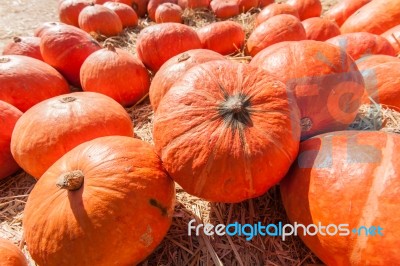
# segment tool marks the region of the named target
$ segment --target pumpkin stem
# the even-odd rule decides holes
[[[190,55],[186,53],[182,54],[180,57],[179,55],[178,62],[182,62],[188,60],[190,57]]]
[[[18,43],[22,41],[23,40],[19,37],[15,36],[14,38],[13,36],[13,41],[14,43]]]
[[[67,103],[75,101],[77,99],[74,97],[65,97],[61,99],[60,102],[65,103]]]
[[[310,130],[313,126],[312,120],[310,118],[306,117],[305,117],[301,119],[300,123],[302,132],[306,132]]]
[[[7,63],[11,61],[11,59],[7,57],[3,57],[1,58],[0,59],[0,63]]]
[[[233,95],[226,97],[224,102],[222,102],[218,109],[219,113],[227,124],[234,128],[242,127],[239,125],[247,125],[251,124],[250,111],[247,109],[250,105],[250,99],[243,94],[239,93],[240,94]]]
[[[75,170],[62,175],[57,179],[56,186],[61,189],[66,189],[70,191],[72,191],[80,189],[83,183],[84,179],[84,175],[82,171],[80,170]]]
[[[105,45],[107,46],[106,47],[109,51],[116,52],[116,50],[113,44],[109,43]]]

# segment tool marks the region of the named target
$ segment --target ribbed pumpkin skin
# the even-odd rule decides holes
[[[254,56],[261,51],[269,46],[280,42],[289,41],[298,41],[306,39],[306,33],[302,24],[300,20],[292,15],[283,14],[281,15],[274,16],[257,26],[253,32],[252,32],[247,41],[247,51],[249,55]]]
[[[400,108],[400,62],[389,62],[387,63],[379,64],[371,67],[362,71],[361,72],[363,76],[365,82],[366,92],[363,98],[363,103],[371,103],[369,97],[371,97],[375,102],[386,105],[395,107]]]
[[[214,0],[210,2],[210,7],[213,12],[217,18],[223,19],[227,19],[235,16],[240,14],[240,10],[236,0]]]
[[[321,0],[290,0],[286,3],[296,8],[297,9],[299,14],[300,20],[304,20],[313,17],[320,17],[322,10],[322,5],[320,1]]]
[[[155,21],[155,14],[158,7],[160,5],[164,3],[170,3],[177,4],[177,0],[150,0],[148,3],[147,7],[148,17],[153,21]]]
[[[234,53],[240,51],[244,44],[245,40],[245,33],[242,27],[239,23],[231,21],[222,21],[220,22],[215,22],[205,26],[197,30],[203,49],[207,49],[212,50],[221,54],[226,55]]]
[[[37,179],[56,161],[60,158],[67,152],[82,143],[99,137],[112,135],[133,136],[133,132],[131,120],[129,116],[122,106],[110,98],[99,93],[87,92],[77,92],[52,98],[36,105],[24,114],[18,121],[14,129],[11,142],[11,151],[15,160],[23,169]]]
[[[325,18],[315,17],[314,18],[310,18],[303,21],[302,22],[304,28],[306,32],[307,38],[308,40],[325,41],[329,39],[337,36],[341,34],[340,29],[335,22]]]
[[[101,5],[95,5],[86,7],[80,12],[79,17],[79,27],[83,30],[89,33],[92,32],[98,33],[104,35],[108,37],[115,36],[119,35],[122,31],[123,27],[122,23],[118,15],[113,11]]]
[[[371,56],[366,56],[361,58],[356,61],[357,66],[360,71],[366,70],[374,67],[380,64],[394,62],[400,62],[400,58],[395,57],[386,55],[369,55]]]
[[[124,50],[117,48],[105,48],[94,53],[87,58],[81,68],[80,76],[82,83],[82,87],[84,91],[98,92],[107,95],[126,107],[131,106],[144,97],[148,93],[150,84],[150,78],[147,70],[143,64],[132,54]]]
[[[244,13],[252,9],[254,9],[258,7],[259,5],[259,0],[237,0],[237,1],[239,8],[240,12],[242,12]]]
[[[182,9],[179,5],[171,3],[166,3],[162,4],[157,7],[155,15],[155,19],[156,23],[164,23],[169,22],[182,23],[182,17],[183,11]]]
[[[255,24],[258,25],[274,16],[284,14],[292,15],[298,18],[300,17],[296,8],[290,5],[283,3],[273,3],[262,9],[260,13],[256,16]]]
[[[47,28],[42,35],[41,40],[41,51],[44,61],[55,68],[73,85],[81,87],[79,77],[80,67],[88,56],[102,47],[87,33],[75,27],[67,25],[56,26]]]
[[[210,4],[210,0],[178,0],[177,2],[179,6],[183,9],[189,8],[190,9],[207,8],[208,8]]]
[[[67,25],[61,22],[46,22],[42,24],[39,27],[34,30],[34,36],[36,37],[40,37],[45,33],[47,29],[58,26],[63,25]]]
[[[177,23],[163,23],[147,27],[140,32],[137,41],[136,50],[139,58],[151,71],[157,71],[167,60],[180,53],[193,49],[201,49],[201,43],[197,34],[191,27]],[[158,53],[154,53],[153,51],[158,51]]]
[[[136,265],[150,254],[162,240],[170,227],[174,208],[175,191],[173,182],[163,168],[161,162],[155,153],[152,146],[140,140],[127,137],[113,136],[99,138],[82,144],[68,153],[55,163],[43,176],[35,186],[30,195],[25,209],[23,225],[26,243],[33,258],[38,264],[51,266],[64,265]],[[74,191],[62,190],[55,185],[60,176],[79,169],[85,176],[82,187]],[[118,246],[118,253],[109,251]]]
[[[363,32],[367,32],[375,34],[381,34],[390,29],[400,24],[400,0],[389,0],[387,1],[372,1],[366,4],[359,9],[346,20],[341,27],[341,33]]]
[[[399,55],[400,53],[400,25],[390,29],[382,34],[381,36],[387,39],[395,50],[396,55]]]
[[[208,62],[191,68],[180,80],[176,82],[162,100],[155,115],[154,128],[154,140],[157,151],[166,169],[173,179],[191,194],[214,202],[237,202],[262,195],[283,177],[297,154],[300,133],[298,111],[295,103],[289,100],[284,84],[278,81],[259,69],[226,60]]]
[[[30,57],[43,61],[43,59],[40,50],[40,38],[38,37],[32,37],[28,36],[26,37],[14,37],[12,41],[13,42],[8,43],[3,49],[3,55],[21,55]]]
[[[28,266],[28,264],[24,255],[19,248],[10,241],[5,239],[0,238],[0,257],[1,265],[4,266]]]
[[[358,70],[352,58],[335,46],[322,42],[308,40],[297,42],[288,42],[280,43],[265,49],[252,59],[251,65],[260,67],[277,77],[286,84],[288,90],[294,93],[301,112],[302,124],[302,138],[304,139],[321,133],[347,129],[348,125],[353,121],[357,114],[358,109],[361,103],[361,98],[364,93],[364,84],[362,76]]]
[[[104,6],[110,9],[116,13],[120,19],[123,27],[136,27],[138,24],[138,16],[132,7],[128,5],[122,3],[112,2],[107,2],[102,6]]]
[[[65,0],[59,4],[58,10],[59,16],[60,21],[67,24],[72,25],[76,27],[80,27],[79,26],[78,18],[81,11],[86,7],[90,5],[90,1],[88,0]]]
[[[20,168],[13,158],[10,149],[10,145],[12,133],[15,125],[18,120],[22,114],[22,112],[13,106],[3,101],[0,101],[0,119],[1,123],[0,138],[0,180],[14,173]],[[1,253],[1,247],[0,248],[0,255]],[[1,261],[1,254],[0,259]],[[1,246],[1,240],[0,245]]]
[[[298,234],[310,249],[327,265],[392,265],[400,256],[399,249],[389,247],[397,246],[400,235],[400,215],[398,207],[398,192],[400,188],[400,159],[398,151],[400,147],[400,137],[395,134],[380,132],[341,131],[329,133],[315,137],[302,143],[299,155],[299,161],[294,163],[291,170],[280,186],[283,202],[290,221],[300,223],[305,225],[321,223],[324,227],[330,224],[349,224],[350,236],[328,235],[304,236],[301,229]],[[365,236],[365,230],[362,230],[362,236],[351,233],[352,228],[376,226],[383,228],[383,236]]]
[[[349,17],[354,13],[360,8],[371,1],[372,0],[343,0],[341,1],[340,1],[335,5],[330,8],[324,15],[325,18],[335,21],[338,25],[340,27],[347,19]]]
[[[220,54],[210,50],[202,49],[194,49],[175,56],[167,61],[160,69],[156,74],[152,80],[150,87],[149,97],[153,110],[157,110],[159,104],[164,95],[165,95],[176,81],[180,78],[191,68],[202,63],[215,60],[223,60],[226,58]]]
[[[52,97],[70,92],[69,87],[67,83],[61,74],[47,64],[39,60],[25,56],[13,55],[7,55],[3,56],[0,56],[0,100],[8,103],[14,106],[23,112],[26,111],[34,105],[42,101]]]
[[[326,42],[340,47],[344,50],[355,60],[359,59],[359,58],[373,54],[379,54],[395,56],[395,52],[394,49],[388,41],[384,38],[378,35],[373,34],[365,32],[359,32],[355,33],[350,33],[337,36],[326,41]]]

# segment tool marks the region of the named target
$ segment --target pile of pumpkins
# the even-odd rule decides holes
[[[400,148],[400,136],[383,132],[345,131],[355,118],[361,104],[377,102],[395,109],[400,107],[400,58],[400,0],[342,1],[321,17],[321,3],[317,0],[291,0],[287,2],[223,0],[203,1],[122,0],[114,2],[97,1],[93,4],[80,0],[63,0],[59,5],[61,22],[45,23],[34,32],[35,37],[16,37],[4,50],[0,60],[0,178],[8,177],[21,168],[38,180],[26,204],[23,223],[25,240],[32,258],[40,265],[120,265],[137,264],[151,254],[165,236],[171,224],[174,208],[176,181],[186,192],[209,201],[234,203],[260,196],[279,183],[285,208],[291,222],[306,224],[348,223],[350,227],[378,225],[388,230],[382,238],[352,235],[344,237],[326,235],[300,236],[306,244],[327,265],[392,265],[400,255],[396,247],[400,236],[398,202],[400,187],[400,160],[396,151]],[[89,34],[93,31],[105,35],[118,34],[122,26],[136,26],[138,19],[146,14],[155,22],[162,6],[174,10],[180,8],[211,8],[220,19],[236,15],[236,10],[246,11],[263,6],[255,21],[256,26],[246,41],[242,25],[228,20],[215,22],[196,30],[181,23],[163,21],[143,29],[137,38],[135,54],[109,44],[104,47]],[[132,106],[148,95],[155,114],[153,134],[154,146],[134,138],[133,124],[124,107]],[[0,261],[11,261],[10,265],[27,265],[21,253],[7,241],[0,241]],[[243,51],[252,57],[250,64],[231,60],[224,56]],[[118,31],[108,32],[112,15],[121,25]],[[137,21],[131,25],[124,24],[123,15]],[[83,89],[72,93],[70,85]]]

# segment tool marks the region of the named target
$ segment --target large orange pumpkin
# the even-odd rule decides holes
[[[267,20],[272,17],[277,15],[286,14],[292,15],[298,18],[299,18],[298,10],[294,7],[285,3],[274,3],[270,5],[269,5],[261,10],[261,11],[257,16],[255,22],[256,26]]]
[[[211,0],[178,0],[177,2],[179,6],[183,9],[187,9],[187,8],[191,9],[204,8],[208,8]]]
[[[321,0],[290,0],[286,3],[294,7],[298,10],[299,16],[301,20],[304,20],[308,18],[315,17],[320,17],[322,10],[322,5],[320,1]]]
[[[396,55],[400,55],[400,25],[397,26],[392,28],[382,34],[381,36],[387,39],[395,50]]]
[[[304,28],[300,20],[292,15],[283,14],[274,16],[257,26],[253,32],[252,32],[247,41],[247,51],[249,55],[254,56],[262,50],[269,46],[280,42],[287,41],[298,41],[306,39],[306,33]]]
[[[10,241],[5,239],[0,238],[0,257],[1,265],[4,266],[28,266],[28,263],[24,255],[19,248]]]
[[[375,34],[381,34],[395,26],[400,25],[400,0],[393,0],[381,1],[372,1],[366,4],[359,9],[346,20],[341,27],[342,33],[363,32],[369,32]]]
[[[245,40],[245,33],[242,27],[239,23],[231,21],[222,21],[220,22],[215,22],[205,26],[197,30],[201,43],[203,48],[215,51],[221,54],[226,55],[234,53],[240,51],[244,44]]]
[[[212,0],[210,4],[211,9],[217,18],[223,19],[227,19],[235,16],[240,14],[240,11],[239,6],[236,0]]]
[[[400,62],[400,58],[387,55],[369,55],[371,56],[366,56],[361,58],[356,61],[357,66],[360,71],[366,70],[371,68],[377,65],[385,63],[394,62]]]
[[[13,42],[8,43],[3,49],[3,55],[21,55],[30,57],[43,61],[43,59],[40,50],[40,38],[38,37],[14,37],[12,41]]]
[[[113,2],[106,2],[103,6],[108,8],[115,12],[117,14],[121,21],[123,27],[136,27],[138,24],[138,16],[132,7],[123,3]]]
[[[136,265],[143,260],[155,249],[165,236],[171,224],[174,207],[175,190],[173,182],[163,168],[162,164],[150,144],[130,137],[113,136],[98,138],[80,145],[65,155],[48,169],[32,190],[25,208],[23,224],[25,239],[32,258],[40,265],[54,266],[65,265],[96,265],[100,266],[117,265]]]
[[[56,26],[51,26],[46,29],[41,36],[41,51],[44,61],[60,71],[71,84],[76,86],[80,86],[79,74],[81,65],[90,54],[100,49],[100,45],[87,33],[75,27],[68,25],[60,25]]]
[[[143,64],[133,55],[127,51],[109,45],[107,48],[97,51],[89,56],[85,61],[81,68],[80,75],[83,90],[102,93],[112,98],[124,106],[131,106],[144,97],[149,91],[150,82],[149,73]]]
[[[161,102],[155,115],[154,126],[154,140],[157,151],[171,177],[189,193],[210,201],[223,202],[237,202],[262,195],[282,178],[297,155],[300,130],[298,108],[289,98],[284,84],[259,69],[247,65],[226,60],[203,63],[188,70],[184,76],[172,86]]]
[[[199,64],[215,60],[223,60],[226,58],[220,54],[210,50],[202,49],[194,49],[175,56],[167,61],[160,69],[156,74],[151,82],[149,96],[152,107],[154,111],[157,109],[160,102],[163,97],[169,90],[176,81],[181,77],[191,68]]]
[[[19,168],[18,164],[14,160],[10,150],[10,145],[12,133],[16,123],[22,114],[22,112],[13,106],[5,102],[0,101],[0,119],[1,123],[0,138],[0,179],[4,178],[16,172]]]
[[[25,56],[13,55],[6,55],[4,56],[0,56],[0,100],[7,102],[16,107],[23,112],[26,111],[34,105],[42,101],[52,97],[70,92],[69,87],[62,75],[49,65],[39,60]]]
[[[148,3],[147,7],[148,17],[153,21],[155,21],[155,14],[158,7],[160,5],[164,3],[170,3],[177,4],[177,0],[150,0]]]
[[[163,3],[157,7],[155,15],[155,19],[156,23],[164,23],[169,22],[182,23],[183,19],[182,17],[183,11],[181,7],[179,5],[171,3]]]
[[[302,21],[303,26],[306,32],[307,38],[307,39],[312,40],[321,41],[325,41],[329,39],[337,36],[341,34],[340,29],[335,22],[325,18],[315,17]]]
[[[11,142],[11,151],[15,160],[23,169],[37,179],[56,161],[60,158],[67,152],[82,143],[99,137],[112,135],[133,136],[133,130],[131,120],[129,116],[122,106],[110,98],[101,94],[92,92],[77,92],[52,98],[36,105],[26,112],[18,121],[14,129]]]
[[[189,50],[201,48],[201,42],[196,32],[191,27],[177,23],[163,23],[147,27],[141,31],[137,39],[136,48],[137,54],[141,61],[152,71],[156,71],[169,59],[176,55]],[[153,52],[157,50],[157,54]]]
[[[324,15],[326,18],[336,22],[340,27],[347,19],[349,17],[354,13],[360,8],[371,1],[372,0],[342,0],[328,10]]]
[[[381,54],[395,56],[395,52],[392,46],[386,39],[381,36],[365,32],[358,32],[356,33],[350,33],[337,36],[330,39],[326,41],[326,42],[340,47],[356,60],[364,56],[375,54]]]
[[[59,18],[61,22],[78,27],[79,27],[79,25],[78,18],[81,11],[86,7],[90,5],[90,1],[88,0],[65,0],[59,4],[58,10],[59,14]]]
[[[250,64],[264,69],[270,73],[275,75],[285,83],[288,91],[293,92],[301,112],[302,138],[307,138],[320,133],[346,129],[356,116],[359,107],[361,103],[361,98],[364,93],[364,84],[363,79],[352,58],[338,47],[322,42],[308,40],[297,42],[286,42],[277,44],[265,49],[254,57]]]
[[[327,265],[392,265],[398,261],[400,252],[397,248],[400,236],[400,212],[398,206],[398,194],[400,190],[400,154],[396,151],[400,150],[400,136],[395,134],[380,132],[341,131],[317,136],[302,143],[297,161],[287,176],[281,183],[281,193],[286,212],[291,222],[310,226],[309,230],[313,235],[304,236],[304,232],[299,225],[297,234],[316,255]],[[322,229],[319,233],[313,224],[318,227],[320,223]]]
[[[47,29],[58,26],[62,25],[66,25],[65,23],[59,22],[46,22],[42,24],[34,30],[34,36],[37,37],[41,37],[47,30]]]

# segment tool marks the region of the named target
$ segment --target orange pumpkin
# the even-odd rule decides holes
[[[66,25],[66,24],[59,22],[46,22],[42,24],[39,27],[34,30],[34,36],[36,37],[40,37],[45,33],[47,29],[58,26],[62,25]]]
[[[205,62],[188,70],[182,78],[176,82],[164,97],[157,109],[154,122],[154,140],[157,151],[166,169],[173,179],[189,193],[210,201],[223,202],[238,202],[264,194],[268,189],[280,181],[297,155],[300,130],[298,108],[288,97],[285,85],[260,69],[227,60]]]
[[[30,57],[43,61],[43,59],[40,50],[40,38],[38,37],[14,37],[12,41],[5,46],[3,50],[3,55],[21,55]]]
[[[147,7],[148,17],[153,21],[155,21],[155,14],[158,7],[160,5],[164,3],[170,3],[177,4],[177,0],[150,0],[148,3]]]
[[[360,71],[366,70],[371,68],[377,65],[385,63],[396,62],[400,62],[400,58],[395,57],[386,55],[369,55],[371,56],[366,56],[361,58],[356,61],[357,66]]]
[[[217,18],[223,19],[227,19],[236,16],[240,14],[240,10],[236,0],[212,0],[210,4],[211,9]]]
[[[349,17],[354,13],[360,8],[371,1],[372,0],[342,0],[328,10],[324,15],[327,19],[331,20],[336,22],[338,26],[341,26],[347,19]]]
[[[28,266],[28,263],[24,255],[19,248],[10,241],[5,239],[0,238],[0,257],[1,265],[4,266]]]
[[[136,13],[133,8],[127,5],[122,3],[112,2],[106,2],[103,6],[108,8],[116,13],[120,19],[123,27],[136,27],[138,24],[138,17]]]
[[[162,23],[171,22],[182,23],[182,17],[183,11],[182,9],[179,5],[171,3],[163,3],[157,7],[155,15],[155,19],[156,23]]]
[[[14,55],[8,55],[4,56],[0,56],[0,100],[8,103],[14,106],[23,112],[26,111],[34,105],[42,101],[52,97],[70,92],[68,84],[62,76],[54,69],[47,64],[39,60],[24,56]]]
[[[155,249],[165,236],[171,224],[174,208],[175,189],[173,182],[163,168],[162,164],[151,145],[140,140],[128,137],[112,136],[98,138],[80,145],[69,152],[49,168],[30,193],[25,209],[23,224],[25,238],[30,254],[37,264],[50,266],[63,265],[94,265],[103,266],[116,264],[123,265],[136,265],[143,260]],[[118,246],[118,253],[109,251]]]
[[[60,25],[47,28],[41,36],[41,51],[44,61],[58,70],[71,84],[79,87],[80,85],[79,74],[81,65],[90,54],[100,49],[100,45],[87,33],[75,27],[67,25]]]
[[[274,0],[259,0],[259,7],[262,8],[263,8],[269,5],[274,3],[276,1]]]
[[[117,14],[113,11],[101,5],[89,5],[82,10],[79,15],[79,27],[83,30],[89,33],[93,32],[104,35],[108,37],[115,36],[119,35],[122,31],[123,27],[121,20]]]
[[[126,4],[132,7],[136,13],[139,17],[143,17],[146,15],[147,11],[147,7],[149,0],[113,0],[113,2],[116,2]]]
[[[208,8],[211,0],[178,0],[177,2],[179,6],[183,9],[193,9],[204,8]]]
[[[320,1],[321,0],[290,0],[286,3],[296,8],[297,9],[299,14],[300,20],[304,20],[313,17],[320,17],[322,10],[322,5]]]
[[[90,5],[90,1],[88,0],[66,0],[62,2],[61,2],[58,8],[59,17],[60,21],[66,24],[72,25],[76,27],[80,27],[79,26],[78,18],[81,11],[86,7]]]
[[[277,15],[286,14],[292,15],[298,18],[300,17],[296,8],[290,5],[283,3],[272,3],[274,4],[269,5],[261,10],[261,11],[257,16],[255,22],[256,26],[267,20],[272,17]]]
[[[304,139],[325,132],[347,129],[348,125],[352,123],[357,114],[361,102],[361,98],[364,93],[364,84],[362,76],[358,70],[352,58],[338,47],[323,42],[307,40],[298,42],[285,42],[274,45],[265,49],[254,57],[250,64],[254,66],[260,67],[280,78],[286,85],[288,91],[293,93],[301,112],[302,138]]]
[[[304,231],[299,225],[297,233],[309,248],[327,265],[391,265],[398,260],[400,253],[398,249],[393,247],[397,246],[400,235],[400,214],[397,202],[400,189],[400,156],[397,152],[400,148],[400,135],[382,132],[341,131],[317,136],[302,143],[297,161],[287,176],[281,183],[281,193],[285,209],[290,221],[310,227],[309,231],[317,234],[304,236]],[[318,231],[311,223],[322,229]]]
[[[198,33],[203,48],[215,51],[221,54],[226,55],[234,53],[240,51],[244,44],[245,40],[245,33],[242,27],[239,23],[231,21],[222,21],[220,22],[215,22],[198,29],[197,33]]]
[[[326,41],[326,42],[340,47],[350,55],[355,60],[367,55],[376,54],[381,54],[395,56],[395,52],[394,49],[388,41],[384,38],[378,35],[373,34],[365,32],[358,32],[356,33],[350,33],[337,36]]]
[[[109,45],[107,48],[97,51],[89,56],[85,61],[81,68],[80,75],[83,90],[86,91],[98,92],[107,95],[126,107],[131,106],[144,97],[149,92],[150,80],[148,72],[144,65],[133,55],[127,51]]]
[[[201,43],[197,34],[191,27],[177,23],[163,23],[147,27],[141,31],[137,39],[136,48],[137,54],[141,61],[152,71],[156,71],[169,59],[176,55],[189,50],[201,48]],[[154,51],[159,51],[156,53],[152,52]]]
[[[399,55],[400,53],[400,25],[390,29],[382,34],[381,36],[387,39],[395,50],[396,55]]]
[[[1,123],[0,138],[0,180],[16,172],[19,168],[18,164],[15,161],[12,156],[10,149],[11,136],[15,125],[18,120],[22,114],[22,112],[13,106],[3,101],[0,101],[0,119]],[[0,242],[0,255],[1,253],[1,240]],[[1,254],[0,257],[1,260]]]
[[[239,7],[240,12],[242,12],[244,13],[250,10],[253,10],[259,7],[259,0],[237,0],[237,3]]]
[[[166,62],[165,63],[156,74],[151,82],[149,96],[152,107],[154,111],[157,109],[160,102],[163,97],[169,90],[176,81],[185,73],[191,68],[199,64],[215,60],[223,60],[226,58],[220,54],[210,50],[200,49],[193,49],[173,57]]]
[[[92,92],[76,92],[55,97],[37,104],[25,113],[18,121],[14,129],[11,142],[11,151],[15,160],[23,169],[37,179],[55,162],[67,152],[82,143],[99,137],[112,135],[133,136],[133,132],[131,120],[129,116],[122,106],[110,98],[101,94]]]
[[[302,24],[300,20],[292,15],[283,14],[272,17],[255,28],[249,37],[247,41],[247,51],[249,55],[254,56],[261,51],[267,47],[279,42],[288,41],[298,41],[306,39],[306,33]]]
[[[335,22],[325,18],[315,17],[302,21],[303,26],[306,32],[307,38],[307,39],[312,40],[321,41],[325,41],[329,39],[337,36],[341,34],[340,29]]]

